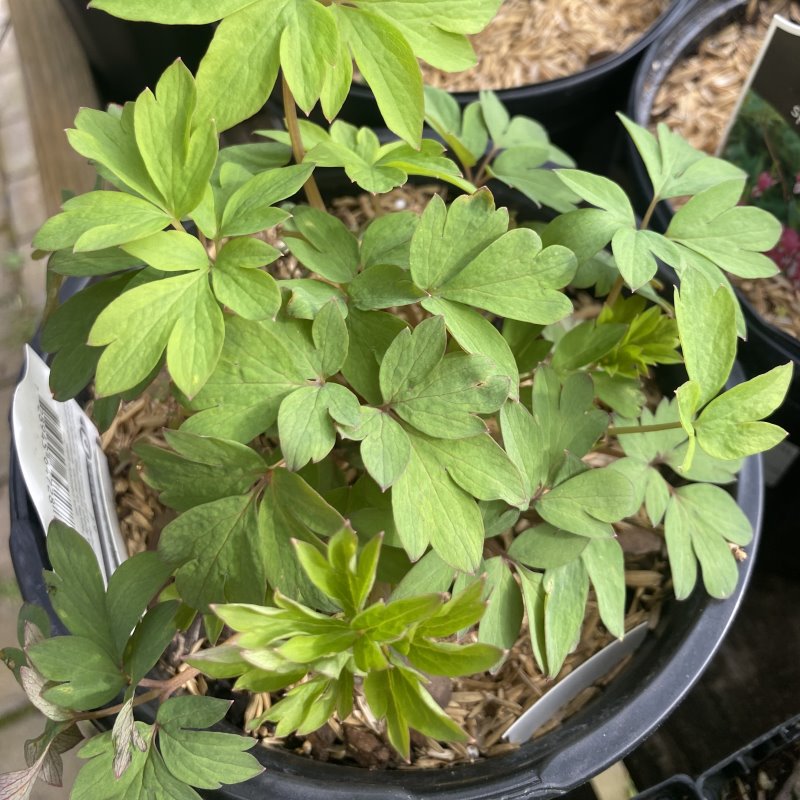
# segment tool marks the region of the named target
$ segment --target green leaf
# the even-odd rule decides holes
[[[54,252],[48,262],[48,269],[56,274],[63,275],[83,276],[106,275],[127,270],[141,266],[140,260],[129,255],[117,248],[110,248],[86,253],[75,253],[69,249]]]
[[[698,444],[711,456],[722,459],[740,458],[770,449],[784,439],[787,433],[776,425],[757,421],[772,413],[783,401],[792,378],[793,365],[788,363],[734,387],[713,400],[703,411],[695,424]]]
[[[230,8],[219,25],[197,72],[198,118],[214,118],[219,132],[225,131],[259,111],[273,89],[279,68],[279,43],[283,31],[282,16],[290,0],[249,0],[245,3],[238,0]],[[224,7],[207,9],[218,20]],[[273,20],[273,24],[265,25],[264,19]]]
[[[621,340],[627,331],[627,327],[620,324],[597,325],[594,321],[585,321],[577,325],[569,331],[557,342],[551,363],[552,367],[558,372],[571,372],[583,367],[597,362],[610,352]]]
[[[218,366],[194,401],[193,407],[201,412],[189,418],[181,429],[194,433],[248,442],[274,424],[282,400],[293,391],[316,377],[312,362],[313,344],[295,321],[252,322],[230,317],[226,323],[225,339]]]
[[[313,164],[301,164],[262,172],[252,177],[234,191],[225,205],[221,218],[219,235],[224,237],[235,236],[246,236],[269,228],[287,219],[287,213],[272,205],[297,193],[306,182],[313,170]]]
[[[282,69],[297,104],[308,115],[322,92],[326,74],[336,64],[339,48],[337,27],[331,8],[324,6],[313,0],[297,0],[288,7],[288,12],[283,19],[285,26],[280,43],[280,56]]]
[[[91,640],[102,648],[109,658],[113,658],[118,655],[117,643],[118,635],[113,631],[112,622],[108,615],[103,578],[92,547],[82,536],[56,519],[49,525],[47,537],[47,550],[53,572],[44,573],[52,605],[57,615],[72,634]]]
[[[437,454],[424,438],[414,435],[409,437],[412,447],[410,460],[406,469],[392,488],[392,506],[395,524],[404,548],[412,560],[420,559],[429,543],[444,562],[455,568],[470,572],[476,569],[480,563],[484,537],[483,524],[480,512],[474,500],[453,482],[440,462]]]
[[[123,245],[121,249],[135,258],[161,271],[176,272],[203,270],[209,268],[209,259],[205,249],[198,239],[186,233],[177,231],[164,231],[140,240]]]
[[[774,247],[780,237],[781,227],[777,219],[762,209],[738,205],[744,188],[744,178],[722,182],[696,195],[675,214],[666,233],[667,237],[684,246],[688,256],[696,254],[728,272],[747,278],[774,274],[774,265],[763,252]]]
[[[488,132],[483,121],[479,103],[472,103],[465,109],[463,117],[457,100],[444,90],[429,86],[424,86],[425,120],[443,140],[465,167],[474,167],[484,153],[488,144]]]
[[[115,650],[117,657],[121,657],[131,632],[157,593],[163,586],[171,574],[169,568],[154,552],[144,552],[127,559],[116,569],[109,579],[105,603],[113,637],[115,641]]]
[[[154,95],[148,88],[137,99],[134,114],[134,126],[137,144],[148,172],[166,202],[166,209],[176,221],[194,209],[201,201],[217,159],[218,145],[214,121],[194,115],[197,99],[194,77],[181,61],[177,61],[161,75]]]
[[[462,645],[445,642],[434,642],[426,640],[414,640],[410,646],[408,656],[410,664],[428,674],[454,677],[484,672],[495,666],[503,653],[491,644],[481,643]]]
[[[425,298],[421,304],[430,314],[442,316],[449,332],[462,349],[469,354],[482,355],[491,359],[510,380],[509,390],[514,400],[518,394],[519,372],[512,350],[504,337],[490,321],[478,312],[461,304],[439,298]]]
[[[219,251],[212,273],[214,292],[219,301],[241,316],[251,320],[273,319],[281,307],[281,297],[278,285],[272,276],[258,268],[273,262],[280,255],[279,251],[262,241],[250,237],[229,240]]]
[[[312,326],[312,338],[318,354],[320,374],[325,377],[334,375],[342,368],[347,356],[349,336],[340,305],[335,300],[331,300],[317,313]]]
[[[351,309],[347,319],[350,341],[347,359],[342,368],[342,373],[354,389],[367,400],[374,404],[380,404],[382,399],[379,381],[379,364],[382,360],[386,351],[399,332],[408,326],[402,319],[394,315],[382,312],[363,312]]]
[[[633,486],[625,476],[610,467],[588,470],[561,483],[536,502],[536,509],[542,517],[556,527],[590,538],[609,537],[614,534],[610,524],[636,512]]]
[[[689,378],[701,388],[700,404],[704,404],[716,396],[727,380],[735,359],[737,341],[734,297],[724,286],[715,290],[704,279],[696,277],[694,273],[688,271],[681,282],[680,292],[675,291],[674,302],[683,353]]]
[[[523,616],[523,604],[520,590],[506,561],[500,556],[483,561],[486,572],[486,593],[488,600],[488,605],[479,625],[479,640],[484,643],[493,645],[506,651],[511,649],[518,639]]]
[[[579,558],[593,540],[556,528],[544,522],[524,531],[514,539],[508,551],[509,556],[520,563],[543,570],[563,566]]]
[[[591,204],[610,213],[614,221],[621,226],[635,227],[635,216],[629,200],[624,191],[614,182],[606,178],[579,170],[560,169],[555,172],[563,183],[582,198]]]
[[[170,223],[170,217],[148,201],[121,192],[105,191],[94,191],[68,199],[63,205],[63,212],[49,219],[35,235],[33,246],[38,249],[55,251],[70,248],[80,252],[101,250],[143,238],[162,230]]]
[[[429,439],[425,437],[426,446],[431,452],[435,452],[439,461],[457,485],[476,498],[482,500],[504,500],[510,505],[526,509],[529,495],[523,482],[521,473],[505,452],[487,432],[473,437],[455,440]]]
[[[297,205],[292,211],[292,222],[286,227],[301,234],[302,238],[288,237],[287,243],[291,252],[309,269],[332,281],[347,283],[355,277],[359,263],[359,255],[358,242],[342,221],[332,215],[317,209]]]
[[[222,313],[210,289],[206,272],[196,271],[188,274],[149,283],[130,290],[111,303],[97,318],[88,337],[92,346],[108,345],[97,366],[97,389],[99,394],[108,395],[122,392],[135,386],[151,373],[166,348],[168,368],[177,386],[190,398],[198,393],[211,374],[219,358],[225,333]]]
[[[713,158],[689,145],[683,138],[662,123],[658,125],[658,139],[645,128],[636,124],[622,114],[617,113],[641,155],[653,186],[654,195],[662,199],[696,194],[723,181],[741,176],[743,171],[719,158]]]
[[[239,495],[225,498],[194,507],[166,526],[159,541],[159,552],[163,559],[175,568],[175,580],[181,598],[194,608],[205,611],[212,602],[258,602],[263,600],[266,581],[262,540],[259,534],[256,516],[256,506],[251,495]]]
[[[504,446],[510,458],[526,479],[525,494],[530,498],[547,480],[548,465],[543,445],[542,430],[534,418],[521,403],[510,401],[505,403],[500,412],[500,423]]]
[[[421,139],[424,101],[421,75],[412,49],[400,31],[384,17],[359,7],[337,6],[335,10],[341,33],[349,46],[359,70],[374,93],[381,115],[390,129],[413,146],[418,146]]]
[[[581,560],[577,560],[565,565],[549,570],[544,575],[543,586],[545,594],[544,607],[544,625],[546,658],[549,677],[556,678],[566,657],[577,646],[584,617],[589,585],[589,578]]]
[[[596,594],[599,612],[604,625],[614,637],[622,638],[625,632],[624,627],[626,592],[623,551],[616,539],[591,539],[581,554],[582,561]]]
[[[27,653],[32,664],[47,680],[59,682],[42,693],[44,698],[62,707],[82,711],[98,707],[112,700],[125,684],[125,679],[118,665],[113,662],[105,650],[92,639],[79,636],[59,636],[44,640],[28,648]]]
[[[128,188],[158,206],[163,207],[164,199],[149,175],[136,142],[134,127],[135,103],[126,103],[120,114],[82,107],[75,120],[75,129],[67,130],[67,137],[72,148],[95,164],[100,172],[106,172],[117,188]]]
[[[479,580],[471,583],[463,590],[455,594],[432,615],[426,620],[422,620],[416,631],[416,638],[422,637],[437,638],[451,636],[471,627],[480,620],[486,609],[484,599],[485,581]]]
[[[125,656],[124,664],[126,672],[130,677],[131,686],[137,684],[157,663],[174,637],[177,630],[176,618],[180,604],[175,600],[160,603],[149,610],[132,634]]]
[[[655,276],[657,269],[657,263],[652,253],[646,231],[635,230],[627,227],[620,227],[614,234],[612,240],[612,249],[615,260],[622,276],[633,291],[637,291]]]
[[[423,291],[414,285],[407,270],[393,265],[380,265],[367,269],[355,277],[348,290],[351,299],[357,309],[368,310],[399,307],[417,302],[425,296]]]
[[[383,491],[395,483],[407,466],[410,456],[410,443],[407,435],[399,423],[386,413],[377,409],[363,408],[360,425],[352,431],[345,430],[346,436],[361,440],[361,456],[367,471]]]
[[[520,582],[534,657],[539,668],[543,673],[548,674],[545,635],[544,627],[545,623],[545,605],[544,574],[537,572],[533,572],[517,565],[516,570],[520,578]]]
[[[445,592],[450,587],[455,576],[455,569],[448,564],[434,551],[429,551],[409,570],[391,594],[391,599],[402,599],[415,596],[419,594],[431,591]]]
[[[700,563],[706,588],[713,597],[723,598],[729,596],[734,590],[738,581],[738,570],[734,556],[726,541],[746,545],[752,539],[752,530],[749,521],[730,495],[718,487],[705,484],[695,484],[678,488],[672,496],[666,512],[665,531],[676,596],[679,600],[688,596],[696,580],[696,558]]]
[[[251,4],[256,0],[193,0],[178,0],[167,7],[157,7],[147,0],[91,0],[90,7],[104,11],[114,16],[129,20],[155,22],[165,24],[189,24],[196,25],[214,22],[233,13]]]
[[[175,452],[144,443],[135,445],[135,451],[145,465],[144,477],[148,484],[161,491],[160,502],[179,511],[183,511],[200,504],[232,495],[244,494],[266,472],[266,465],[262,457],[251,448],[236,442],[208,437],[202,437],[183,431],[168,431],[166,435],[167,441]]]
[[[377,217],[370,222],[363,234],[360,253],[361,261],[365,269],[378,265],[391,265],[405,267],[409,264],[411,240],[419,222],[419,217],[412,211],[402,211]]]

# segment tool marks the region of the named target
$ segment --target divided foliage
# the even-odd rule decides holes
[[[750,279],[775,274],[768,252],[780,236],[780,225],[763,210],[739,205],[745,179],[737,168],[696,151],[662,125],[656,136],[622,117],[653,181],[652,201],[641,222],[624,191],[611,180],[579,170],[534,120],[511,116],[491,91],[461,110],[453,96],[422,86],[417,57],[447,71],[467,68],[474,59],[467,37],[487,25],[500,0],[172,0],[94,0],[91,5],[131,20],[220,25],[195,78],[179,61],[135,101],[105,112],[83,109],[68,134],[72,147],[98,169],[98,190],[69,199],[35,236],[54,289],[66,275],[96,279],[48,316],[40,341],[52,360],[51,386],[58,399],[74,398],[93,381],[97,423],[108,426],[120,402],[140,396],[160,376],[169,381],[180,412],[163,445],[139,441],[133,448],[144,478],[171,512],[154,551],[128,559],[105,586],[90,547],[79,534],[55,522],[48,535],[51,605],[69,634],[52,636],[45,612],[25,606],[20,617],[20,647],[1,651],[34,705],[49,719],[42,737],[26,744],[27,769],[0,777],[1,800],[28,798],[35,778],[61,783],[61,754],[81,741],[76,721],[116,714],[113,730],[86,743],[74,799],[186,797],[259,774],[250,739],[207,729],[223,719],[229,703],[212,697],[173,695],[195,674],[236,682],[234,688],[276,695],[253,729],[266,725],[278,736],[309,733],[365,702],[399,755],[411,758],[411,729],[444,742],[468,739],[428,692],[430,676],[456,677],[497,668],[526,629],[539,670],[554,679],[578,641],[590,597],[610,634],[625,635],[626,569],[617,531],[630,521],[663,538],[679,600],[701,583],[713,598],[732,594],[752,527],[728,491],[744,458],[776,445],[786,433],[764,420],[780,405],[792,377],[789,364],[727,389],[744,318],[725,272]],[[365,192],[385,193],[416,175],[452,185],[460,194],[449,204],[436,193],[423,210],[381,214],[357,231],[323,206],[314,178],[316,167],[336,167]],[[335,118],[354,78],[353,61],[400,141],[382,142],[371,129],[297,121],[294,103]],[[259,142],[220,148],[217,134],[258,111],[282,71],[288,132],[264,131]],[[161,681],[151,672],[179,630],[209,647],[183,658],[193,666]],[[687,378],[672,396],[652,401],[656,369],[681,364]],[[664,234],[648,229],[658,201],[689,196]],[[486,184],[491,178],[521,192],[520,209],[499,207]],[[681,282],[672,299],[656,293],[658,262],[672,266]],[[154,724],[135,721],[134,706],[160,700]],[[559,214],[545,222],[525,218],[525,210],[543,204]],[[598,302],[575,313],[576,290]],[[440,140],[421,138],[425,119]]]

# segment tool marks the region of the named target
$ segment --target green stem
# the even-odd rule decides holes
[[[618,298],[624,285],[624,279],[620,274],[617,278],[605,301],[605,306],[612,307]]]
[[[607,431],[609,436],[617,436],[626,434],[630,434],[654,432],[677,429],[683,427],[679,421],[647,425],[620,427],[609,427]]]
[[[471,181],[476,187],[480,188],[485,184],[487,177],[487,170],[491,161],[498,152],[498,148],[493,147],[483,160],[480,165],[473,181]]]
[[[660,201],[660,197],[658,195],[654,195],[640,224],[640,230],[645,230],[647,229],[657,206]]]
[[[294,157],[296,163],[301,164],[306,156],[299,127],[296,104],[293,95],[285,77],[282,75],[282,90],[285,118]],[[312,173],[303,187],[309,203],[312,207],[325,211],[325,205],[318,187]]]

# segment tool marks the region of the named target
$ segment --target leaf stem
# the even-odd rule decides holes
[[[648,207],[639,227],[640,230],[645,230],[647,229],[657,206],[660,201],[660,197],[656,194],[652,199]]]
[[[612,307],[619,297],[619,296],[624,285],[624,279],[620,274],[616,280],[605,301],[605,306]]]
[[[285,119],[295,161],[298,165],[303,162],[305,154],[298,122],[297,107],[292,93],[285,76],[282,76],[282,91]],[[312,173],[303,187],[310,206],[325,211],[325,205],[318,187]]]
[[[499,150],[495,145],[492,148],[480,164],[477,172],[474,181],[470,181],[477,187],[480,188],[486,183],[487,175],[487,170],[490,163]]]
[[[609,436],[617,436],[626,434],[630,434],[654,432],[669,430],[680,429],[682,426],[679,421],[648,425],[644,425],[623,427],[616,427],[612,426],[608,428],[607,432]]]

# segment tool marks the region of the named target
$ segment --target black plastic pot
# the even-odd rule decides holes
[[[555,797],[580,785],[631,751],[671,713],[707,666],[732,621],[753,570],[754,558],[741,564],[741,576],[735,595],[724,601],[713,601],[700,586],[687,601],[670,604],[657,630],[646,639],[626,669],[595,701],[543,738],[525,744],[513,753],[469,766],[448,769],[375,772],[314,762],[286,751],[257,748],[253,751],[267,768],[261,776],[245,784],[207,793],[207,797],[229,800],[425,800],[529,800]],[[11,555],[23,598],[50,607],[41,575],[47,564],[43,532],[32,507],[13,451],[9,483],[11,515]],[[763,499],[761,459],[754,457],[746,461],[738,482],[737,500],[755,529],[754,549],[760,536]],[[139,709],[142,719],[152,721],[154,709],[144,706]]]
[[[665,35],[646,52],[637,71],[628,105],[628,113],[635,122],[645,127],[649,124],[655,98],[668,73],[682,57],[696,50],[699,43],[711,33],[744,14],[748,0],[694,0],[685,11],[684,15]],[[767,322],[742,294],[738,293],[747,324],[748,337],[746,342],[740,342],[738,357],[748,377],[758,374],[791,361],[796,366],[786,402],[769,420],[787,429],[792,440],[800,444],[800,341]],[[649,202],[651,185],[643,164],[633,145],[629,144],[630,171],[635,184],[633,193],[642,208]],[[666,203],[660,203],[653,217],[653,228],[663,232],[667,230],[673,212]]]
[[[795,716],[747,745],[700,776],[697,783],[699,793],[706,800],[720,800],[741,796],[735,786],[736,779],[754,778],[753,773],[768,762],[783,760],[796,764],[800,763],[800,716]]]
[[[87,8],[86,0],[60,0],[85,52],[96,82],[102,101],[120,103],[135,99],[145,87],[154,87],[160,75],[175,59],[181,57],[194,72],[213,35],[213,26],[174,25],[170,26],[122,20],[95,9]]]
[[[530,116],[543,124],[554,141],[576,159],[583,168],[601,172],[606,170],[611,162],[611,157],[620,139],[620,126],[614,115],[616,111],[624,107],[636,66],[645,49],[671,29],[680,18],[688,0],[673,0],[669,7],[643,36],[623,52],[593,64],[578,74],[517,88],[500,90],[497,94],[512,115]],[[340,115],[344,119],[358,125],[381,126],[383,122],[371,91],[366,85],[354,83]],[[478,99],[478,92],[458,92],[453,94],[462,107]]]

